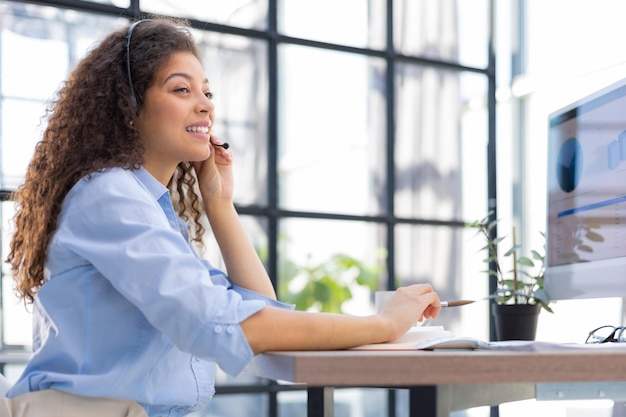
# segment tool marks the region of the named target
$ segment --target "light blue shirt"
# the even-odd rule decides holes
[[[45,269],[45,283],[38,292],[34,305],[33,354],[23,374],[6,396],[13,397],[32,391],[54,389],[87,396],[128,399],[140,403],[150,416],[181,416],[204,407],[214,394],[216,364],[229,374],[237,375],[254,355],[240,327],[241,322],[267,305],[289,308],[293,307],[231,284],[225,274],[198,257],[188,241],[187,224],[176,215],[167,189],[143,169],[132,171],[116,168],[96,173],[79,181],[66,196],[55,233],[50,241]]]

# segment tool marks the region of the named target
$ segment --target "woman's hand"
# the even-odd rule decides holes
[[[232,156],[230,152],[219,145],[221,141],[211,135],[211,154],[207,160],[193,163],[196,171],[203,200],[203,206],[210,224],[212,232],[219,246],[229,279],[234,284],[265,295],[276,300],[276,295],[271,281],[238,215],[233,203],[233,189]]]
[[[208,159],[193,163],[199,182],[199,186],[205,205],[212,202],[225,201],[230,204],[232,201],[234,187],[233,182],[232,164],[233,160],[231,153],[222,147],[213,145],[223,143],[211,134],[211,153]]]
[[[441,305],[439,297],[430,284],[416,284],[397,289],[389,301],[383,305],[377,315],[387,322],[390,333],[388,340],[394,340],[406,333],[416,322],[426,319],[436,318],[441,310]]]

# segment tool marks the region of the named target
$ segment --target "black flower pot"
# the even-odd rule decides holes
[[[538,317],[541,309],[541,304],[498,304],[492,303],[492,311],[496,332],[496,340],[500,341],[511,340],[535,340]]]

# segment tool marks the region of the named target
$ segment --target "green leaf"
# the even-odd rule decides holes
[[[506,257],[510,256],[511,255],[516,252],[516,248],[511,248],[505,252],[503,256]]]
[[[313,282],[313,297],[321,303],[324,304],[330,299],[331,295],[331,289],[321,281],[317,280]]]
[[[491,231],[493,228],[497,226],[497,223],[501,220],[496,219],[494,220],[493,220],[486,225],[487,229],[487,230]],[[489,216],[488,216],[484,219],[485,221],[487,220]]]
[[[502,279],[500,286],[509,289],[513,289],[515,281],[512,279],[504,279],[503,281]],[[518,279],[518,287],[521,283]]]
[[[521,265],[530,267],[534,267],[535,266],[532,260],[526,257],[521,257],[516,261]]]
[[[542,304],[542,307],[548,311],[548,312],[553,313],[553,311],[549,306],[550,299],[549,299],[548,295],[544,290],[540,289],[533,293],[533,297]]]

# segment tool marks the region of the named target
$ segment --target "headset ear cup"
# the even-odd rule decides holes
[[[131,106],[136,112],[137,110],[137,103],[136,96],[131,86],[131,94],[129,98]]]

